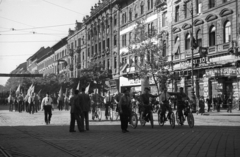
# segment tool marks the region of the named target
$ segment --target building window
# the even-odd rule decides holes
[[[103,40],[103,50],[105,50],[105,40]]]
[[[101,54],[101,42],[99,42],[99,51]]]
[[[117,46],[117,35],[114,35],[114,46]]]
[[[114,57],[114,69],[118,68],[117,67],[117,57]]]
[[[134,10],[135,14],[135,18],[139,17],[138,16],[137,10],[137,6],[136,4]]]
[[[122,24],[125,24],[127,21],[126,13],[123,13],[122,16]]]
[[[153,0],[151,0],[151,8],[152,10],[154,5],[153,4]]]
[[[178,22],[179,20],[179,6],[176,6],[175,9],[175,22]]]
[[[226,43],[230,42],[231,38],[231,23],[232,22],[228,21],[226,23],[225,21],[224,28],[224,43]]]
[[[126,45],[126,34],[122,35],[122,47],[125,47]]]
[[[209,0],[209,8],[211,8],[215,7],[215,0]]]
[[[117,24],[117,15],[115,13],[114,18],[114,26],[118,25]]]
[[[105,60],[103,60],[103,67],[104,71],[106,67],[105,64]]]
[[[209,30],[209,46],[215,46],[215,34],[216,30],[215,26],[211,26]]]
[[[132,9],[130,9],[129,12],[129,21],[132,21]]]
[[[202,13],[202,0],[196,0],[196,13],[198,14]]]
[[[142,0],[140,7],[141,11],[141,15],[144,14],[144,4]]]
[[[129,35],[129,44],[131,44],[132,38],[132,32],[130,32]]]
[[[97,55],[97,44],[95,44],[95,52]]]
[[[107,48],[110,48],[110,40],[111,39],[107,38]]]
[[[188,32],[185,37],[185,50],[189,50],[190,48],[190,34]]]
[[[90,48],[88,48],[88,57],[90,57]]]
[[[166,25],[166,16],[167,12],[164,12],[162,15],[162,27],[165,27]]]
[[[94,54],[94,46],[92,46],[92,57]]]
[[[165,39],[163,42],[163,51],[162,56],[165,57],[166,55],[167,48],[166,41]]]
[[[202,34],[201,30],[198,30],[196,34],[196,38],[197,44],[200,48],[202,45]]]
[[[184,9],[184,14],[185,18],[188,18],[189,17],[190,13],[188,9],[188,7],[190,3],[189,2],[185,2]]]
[[[78,46],[82,45],[81,44],[81,38],[79,38],[78,41]]]
[[[150,5],[150,0],[147,0],[147,4],[148,10],[152,9],[150,7],[151,3]]]
[[[147,51],[147,62],[150,62],[151,57],[149,56],[151,56],[151,52],[149,51]]]
[[[107,63],[107,69],[110,69],[110,60],[108,58]]]

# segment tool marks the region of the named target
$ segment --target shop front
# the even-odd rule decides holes
[[[231,95],[235,98],[233,99],[239,99],[240,93],[239,84],[240,84],[239,80],[240,74],[240,68],[232,67],[220,67],[222,68],[206,69],[206,73],[204,77],[204,83],[207,84],[209,84],[204,88],[205,95],[209,95],[211,97],[215,97],[219,94],[222,98],[223,102],[223,107],[226,108],[227,106],[227,100]]]
[[[141,93],[142,90],[141,85],[141,79],[129,79],[125,77],[121,76],[120,79],[120,86],[121,92],[126,88],[132,89],[131,90],[131,92]],[[149,80],[150,90],[150,92],[153,94],[157,94],[157,88],[155,84],[153,79],[151,77]]]

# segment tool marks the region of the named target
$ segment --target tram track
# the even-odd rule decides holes
[[[1,154],[5,157],[13,157],[7,150],[6,152],[6,148],[5,150],[1,145],[0,147],[0,152],[1,152],[0,156]]]

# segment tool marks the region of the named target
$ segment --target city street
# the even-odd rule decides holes
[[[105,118],[101,121],[90,121],[90,130],[83,133],[78,132],[74,133],[69,133],[69,126],[70,116],[69,111],[57,111],[55,108],[50,126],[45,125],[43,119],[43,111],[34,114],[11,112],[4,110],[0,110],[0,144],[1,148],[13,156],[37,156],[41,157],[50,156],[103,156],[137,156],[169,157],[167,156],[176,157],[174,156],[185,157],[196,156],[200,157],[205,156],[209,157],[214,156],[219,157],[224,156],[229,157],[240,156],[240,137],[239,133],[240,127],[240,116],[203,116],[194,114],[195,120],[195,127],[192,129],[188,127],[186,121],[184,126],[177,126],[173,129],[170,127],[168,122],[162,127],[158,125],[156,115],[154,115],[154,126],[153,130],[148,122],[145,127],[139,126],[135,129],[129,128],[130,133],[122,133],[120,127],[120,121],[106,121]]]

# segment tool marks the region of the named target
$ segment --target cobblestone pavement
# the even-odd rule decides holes
[[[90,130],[83,133],[69,133],[69,122],[70,118],[69,111],[54,111],[51,125],[46,126],[43,122],[43,113],[42,111],[32,115],[25,113],[10,112],[3,110],[0,113],[0,146],[13,156],[28,156],[51,157],[86,156],[101,157],[124,156],[149,157],[147,156],[158,157],[203,157],[236,157],[240,156],[240,136],[239,132],[240,128],[240,116],[207,116],[195,115],[195,126],[192,130],[186,124],[183,126],[177,126],[173,129],[167,124],[162,127],[158,125],[157,121],[154,122],[155,126],[152,130],[148,122],[145,127],[139,126],[135,129],[129,128],[130,133],[122,133],[120,129],[120,122],[116,121],[112,122],[104,120],[100,122],[98,121],[90,121]],[[154,118],[156,121],[156,114]]]

